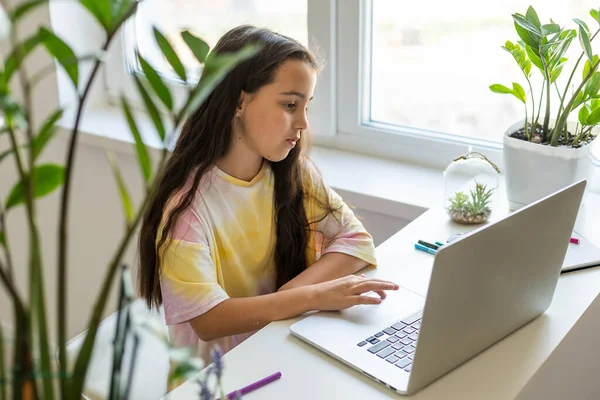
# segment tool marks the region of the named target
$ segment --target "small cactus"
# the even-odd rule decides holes
[[[476,224],[486,222],[492,211],[490,207],[492,193],[494,189],[487,189],[487,186],[476,182],[475,188],[470,191],[470,197],[462,192],[456,192],[453,197],[448,198],[450,205],[446,208],[453,221],[464,224]]]

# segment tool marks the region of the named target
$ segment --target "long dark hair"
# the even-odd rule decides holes
[[[202,105],[186,120],[174,149],[165,165],[164,171],[159,177],[143,219],[139,239],[139,252],[138,285],[139,291],[149,307],[162,305],[160,286],[160,251],[182,212],[192,204],[202,176],[226,153],[230,145],[232,133],[232,123],[241,92],[253,93],[273,81],[277,67],[289,58],[306,61],[318,72],[319,64],[309,50],[295,40],[265,29],[245,25],[232,29],[221,38],[211,52],[218,54],[237,51],[250,42],[258,43],[261,47],[256,55],[235,67],[215,89]],[[311,162],[306,155],[307,138],[304,134],[302,139],[283,161],[270,163],[275,178],[274,191],[276,234],[275,264],[277,289],[302,272],[308,266],[306,253],[310,228],[304,206],[307,194],[303,179],[307,162]],[[172,196],[182,189],[190,173],[194,174],[191,187],[182,196],[176,205],[164,219],[165,205]],[[325,203],[325,210],[333,211],[327,198],[319,200]],[[165,222],[160,238],[157,237],[163,218]]]

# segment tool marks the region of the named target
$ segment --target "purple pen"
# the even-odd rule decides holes
[[[229,400],[236,398],[236,396],[242,396],[263,386],[280,378],[282,374],[281,372],[277,372],[256,382],[228,394],[226,398]]]

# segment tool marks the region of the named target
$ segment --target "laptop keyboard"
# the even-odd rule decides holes
[[[369,352],[405,371],[410,372],[412,367],[413,358],[417,340],[421,324],[422,310],[388,327],[382,331],[376,333],[357,344],[359,347],[363,347]]]

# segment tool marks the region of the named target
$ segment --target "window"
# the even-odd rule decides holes
[[[507,40],[518,41],[511,15],[516,12],[525,13],[529,4],[534,5],[544,23],[552,17],[563,26],[575,27],[572,17],[582,18],[594,30],[596,24],[589,15],[589,10],[597,6],[593,0],[533,1],[526,3],[516,0],[489,3],[476,0],[413,2],[393,0],[301,0],[292,3],[275,0],[144,0],[134,22],[122,36],[124,53],[120,56],[131,61],[136,47],[165,76],[172,77],[175,96],[183,91],[168,63],[162,59],[153,38],[151,27],[157,24],[176,47],[185,65],[192,71],[198,70],[194,59],[179,38],[178,31],[189,28],[213,46],[226,30],[243,23],[268,27],[296,38],[324,56],[326,67],[319,77],[310,119],[314,143],[441,168],[472,145],[502,167],[502,135],[509,126],[524,116],[523,104],[511,96],[492,93],[488,87],[497,82],[508,86],[517,81],[528,90],[526,82],[512,56],[501,48]],[[126,76],[137,66],[124,61],[108,63],[108,87],[114,96],[124,90],[135,98],[135,89]],[[572,41],[567,57],[573,60],[582,52],[578,41]],[[559,79],[559,87],[563,88],[573,65],[569,63]],[[539,95],[540,74],[534,70],[532,82],[535,93]],[[553,116],[559,103],[553,88]],[[541,99],[535,98],[537,108]]]
[[[510,15],[516,12],[524,14],[529,4],[518,0],[509,0],[491,3],[473,0],[414,2],[400,2],[393,0],[372,0],[371,70],[371,92],[370,117],[372,121],[500,142],[504,131],[512,123],[524,117],[524,105],[512,96],[495,94],[488,87],[494,83],[500,83],[510,87],[512,82],[519,82],[527,91],[527,83],[512,56],[501,48],[507,39],[515,43],[518,39]],[[571,18],[580,18],[587,22],[593,33],[597,24],[589,15],[589,10],[598,6],[595,0],[569,0],[557,2],[531,1],[543,24],[553,18],[562,26],[577,27]],[[571,60],[560,77],[558,86],[562,91],[577,58],[582,51],[578,41],[573,41],[566,56]],[[538,69],[533,67],[533,92],[539,96],[542,79]],[[551,104],[555,106],[551,115],[556,115],[560,101],[553,87]],[[533,100],[539,105],[539,97]]]
[[[299,40],[303,45],[308,45],[307,8],[307,1],[285,2],[273,0],[152,0],[140,3],[139,11],[135,17],[135,33],[138,49],[141,55],[152,63],[159,72],[176,80],[177,76],[167,61],[163,59],[154,39],[152,28],[155,24],[172,43],[186,69],[195,72],[198,68],[198,63],[181,38],[180,31],[188,29],[203,39],[212,49],[216,44],[219,37],[235,26],[249,24],[266,27]]]
[[[212,49],[220,36],[230,29],[241,24],[250,24],[271,29],[294,38],[318,53],[328,56],[334,53],[335,0],[299,0],[291,3],[274,0],[147,0],[141,2],[133,22],[124,27],[124,34],[119,36],[120,44],[112,47],[123,51],[112,51],[107,66],[107,86],[109,100],[115,103],[122,92],[135,104],[142,105],[129,74],[141,72],[134,57],[136,50],[156,68],[164,77],[172,79],[171,89],[176,105],[185,95],[185,90],[167,61],[163,59],[152,32],[153,26],[157,26],[174,46],[182,62],[189,71],[188,76],[199,75],[198,64],[179,35],[182,30],[190,30],[207,42]],[[334,80],[332,74],[335,65],[334,60],[327,58],[327,67],[320,75],[311,108],[311,129],[314,133],[332,136],[335,132]]]

